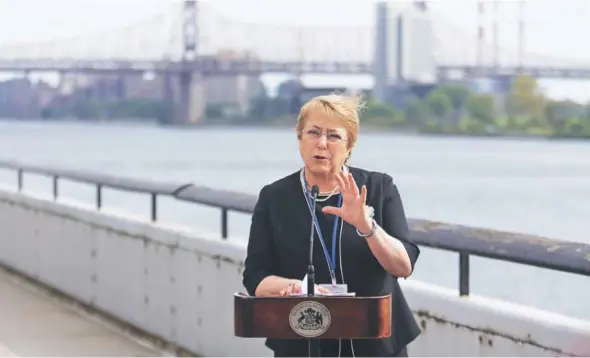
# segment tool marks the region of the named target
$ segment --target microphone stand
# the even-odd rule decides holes
[[[309,262],[307,274],[307,293],[308,297],[315,297],[315,271],[313,263],[314,232],[315,228],[315,217],[316,203],[317,197],[319,193],[319,188],[317,185],[313,185],[311,189],[312,203],[312,218],[310,238],[309,257]],[[321,349],[320,342],[318,339],[308,338],[308,351],[310,357],[321,357]]]

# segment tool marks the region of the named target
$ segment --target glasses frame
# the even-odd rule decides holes
[[[326,143],[337,144],[348,141],[348,137],[344,136],[334,140],[330,140],[330,135],[335,134],[339,136],[342,134],[338,133],[325,133],[319,129],[313,128],[308,129],[300,129],[300,133],[303,139],[306,135],[308,137],[307,139],[314,142],[319,142],[322,137],[326,137]],[[318,132],[319,136],[313,133],[311,132]]]

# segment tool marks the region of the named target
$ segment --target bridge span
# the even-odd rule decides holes
[[[17,187],[0,186],[0,265],[45,286],[91,310],[112,318],[156,342],[164,342],[167,347],[202,356],[270,356],[261,339],[241,339],[233,335],[233,293],[244,290],[241,281],[246,242],[231,239],[228,230],[228,211],[251,213],[256,196],[198,187],[189,183],[162,183],[114,177],[96,173],[35,166],[0,161],[0,168],[15,170]],[[411,220],[411,229],[417,243],[422,246],[456,252],[459,257],[459,290],[455,291],[411,279],[401,282],[411,307],[422,329],[422,334],[409,348],[410,356],[590,356],[590,322],[524,306],[474,295],[469,292],[469,258],[473,255],[547,268],[590,277],[590,245],[420,220]],[[158,201],[161,196],[219,208],[221,213],[221,231],[215,233],[174,225],[159,220]],[[105,210],[102,204],[102,192],[105,187],[147,194],[151,204],[150,217],[144,218]],[[61,178],[96,185],[96,203],[90,207],[58,196]],[[46,194],[24,191],[23,173],[37,173],[51,178],[53,191]],[[11,311],[4,292],[0,300],[0,311]],[[0,348],[6,349],[6,335],[0,330]],[[74,355],[100,355],[99,351],[92,352],[77,350]],[[56,316],[55,327],[61,328],[68,323]],[[117,351],[117,355],[134,355],[134,349]],[[51,355],[53,351],[48,348],[36,355]],[[8,325],[17,323],[18,316],[11,316]],[[4,278],[0,274],[0,285],[5,285]],[[114,344],[114,337],[106,344]]]

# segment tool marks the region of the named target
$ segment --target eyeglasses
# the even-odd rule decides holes
[[[317,129],[310,129],[308,130],[302,130],[302,133],[305,139],[313,141],[317,141],[321,139],[320,138],[324,136],[324,133]],[[327,141],[334,144],[339,143],[346,139],[341,134],[332,132],[333,133],[329,133],[325,134],[326,138]]]

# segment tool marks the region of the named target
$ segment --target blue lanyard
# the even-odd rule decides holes
[[[313,217],[314,224],[328,264],[333,285],[337,284],[335,272],[336,256],[336,247],[338,227],[338,221],[339,217],[337,216],[334,217],[334,221],[332,237],[332,256],[329,255],[326,246],[317,218],[316,213],[312,211],[312,198],[310,193],[306,185],[306,201],[308,205],[309,210]],[[342,202],[342,196],[339,192],[338,197],[338,207],[340,207]]]

